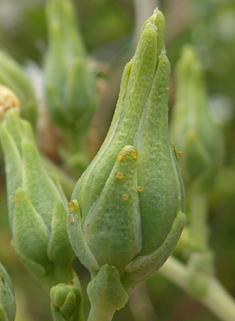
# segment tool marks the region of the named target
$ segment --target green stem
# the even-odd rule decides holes
[[[223,321],[234,321],[235,311],[235,300],[227,291],[219,281],[215,277],[210,277],[210,280],[206,294],[198,300],[219,318]],[[175,284],[179,286],[187,292],[190,292],[187,281],[187,270],[186,266],[173,257],[170,257],[159,271],[164,276]]]
[[[136,287],[130,292],[129,297],[129,302],[130,308],[134,317],[135,321],[151,320],[155,320],[156,321],[158,319],[153,305],[149,296],[148,290],[146,284],[147,283],[142,283]]]
[[[192,187],[191,191],[190,191],[188,196],[189,202],[189,223],[190,235],[192,235],[193,241],[197,249],[197,251],[204,251],[208,249],[208,223],[207,225],[208,209],[207,199],[206,195],[199,191],[195,188]]]
[[[87,321],[111,321],[113,317],[116,310],[114,309],[103,309],[98,306],[93,306],[90,311],[89,316]]]
[[[81,175],[88,165],[89,163],[87,152],[87,130],[81,131],[76,131],[76,129],[72,130],[74,131],[68,130],[70,131],[63,131],[63,134],[65,142],[65,146],[60,148],[60,152],[61,156],[65,163],[67,167],[77,178],[81,176]]]

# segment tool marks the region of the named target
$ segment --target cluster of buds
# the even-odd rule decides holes
[[[93,280],[88,288],[88,292],[91,302],[97,302],[97,292],[101,298],[102,285],[96,292],[94,289],[98,286],[100,280],[112,282],[110,275],[111,271],[115,275],[113,288],[118,289],[118,278],[121,286],[126,290],[145,280],[158,270],[172,252],[178,240],[184,224],[185,217],[183,213],[184,203],[184,189],[174,149],[171,144],[168,132],[168,92],[170,65],[165,53],[164,42],[164,17],[157,8],[153,15],[144,23],[135,55],[125,68],[122,79],[119,98],[112,123],[106,138],[97,155],[78,181],[73,193],[68,220],[68,230],[71,244],[76,254],[83,264],[90,270]],[[103,291],[107,290],[106,299],[111,286],[103,286]],[[120,308],[125,300],[120,300]],[[119,286],[118,297],[122,291]],[[110,297],[115,297],[112,291]]]
[[[152,276],[162,265],[173,251],[182,231],[185,222],[184,207],[184,188],[175,150],[170,141],[168,130],[168,93],[170,66],[164,47],[164,34],[165,22],[162,14],[157,8],[151,17],[144,23],[135,55],[125,68],[122,79],[118,103],[111,126],[106,138],[97,155],[78,181],[68,204],[56,177],[48,172],[37,150],[30,125],[19,117],[14,109],[6,111],[0,130],[2,146],[5,156],[8,196],[9,218],[14,247],[24,265],[43,285],[47,290],[51,289],[52,312],[58,320],[75,320],[77,316],[82,320],[81,310],[74,307],[81,304],[80,289],[73,280],[75,275],[69,266],[74,256],[72,248],[80,260],[91,272],[92,279],[88,287],[88,293],[91,303],[91,312],[89,320],[103,320],[105,315],[112,317],[115,310],[123,307],[128,298],[127,291],[134,286]],[[94,93],[90,84],[91,75],[84,64],[85,54],[81,47],[80,40],[74,32],[74,23],[70,0],[48,0],[48,11],[50,36],[49,47],[46,63],[46,90],[48,109],[52,118],[63,130],[65,135],[73,137],[80,131],[84,131],[90,114],[83,106],[93,109],[94,103]],[[83,80],[81,88],[76,81],[81,75]]]

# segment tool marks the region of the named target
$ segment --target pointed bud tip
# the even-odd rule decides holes
[[[153,24],[157,29],[160,29],[165,26],[165,19],[163,14],[158,8],[158,6],[154,11],[152,15],[152,16],[149,17],[149,19],[147,19],[144,25],[145,26],[149,23]]]

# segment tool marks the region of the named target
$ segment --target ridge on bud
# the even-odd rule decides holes
[[[71,244],[76,254],[81,261],[90,271],[93,278],[100,275],[100,269],[108,264],[118,269],[121,281],[126,290],[149,277],[162,265],[173,250],[178,240],[184,224],[185,218],[183,213],[184,205],[184,188],[175,153],[171,145],[168,132],[168,93],[170,66],[164,47],[164,16],[157,8],[151,17],[144,23],[134,58],[126,66],[123,74],[118,102],[111,126],[104,142],[96,156],[77,183],[72,196],[72,200],[76,206],[69,212],[73,219],[69,219],[68,230]]]

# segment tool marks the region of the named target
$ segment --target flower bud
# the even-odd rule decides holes
[[[85,48],[76,24],[73,3],[69,0],[49,0],[47,4],[47,16],[49,39],[49,47],[45,62],[45,93],[48,112],[52,120],[62,130],[69,152],[68,156],[64,151],[62,155],[70,167],[81,166],[81,162],[84,163],[83,157],[79,152],[85,152],[86,133],[92,119],[96,104],[96,97],[94,77],[89,68]]]
[[[171,135],[178,148],[184,153],[180,163],[183,171],[183,175],[186,183],[190,184],[197,181],[201,187],[210,186],[223,159],[223,143],[221,135],[218,128],[213,122],[209,110],[205,85],[203,77],[202,68],[198,58],[197,53],[193,47],[189,46],[185,46],[182,51],[182,55],[176,69],[177,94],[171,122]]]
[[[5,116],[6,111],[9,109],[15,109],[19,114],[20,112],[20,103],[18,99],[14,93],[8,88],[4,86],[0,85],[0,120],[3,120]]]
[[[0,131],[2,146],[5,158],[5,162],[7,181],[9,221],[13,239],[13,245],[21,261],[32,275],[38,279],[46,288],[59,282],[67,283],[69,266],[73,258],[73,253],[68,238],[66,227],[66,220],[68,209],[65,197],[56,178],[49,174],[45,168],[38,152],[30,125],[27,121],[21,120],[15,110],[8,110],[1,125]]]
[[[15,304],[14,291],[10,278],[8,274],[0,262],[0,320],[3,321],[12,321],[15,319],[16,309]]]
[[[5,86],[12,90],[18,98],[20,102],[21,108],[21,117],[29,121],[34,128],[36,127],[37,115],[37,104],[33,88],[27,75],[23,68],[7,54],[1,51],[0,52],[0,84]]]
[[[69,284],[71,285],[61,283],[51,288],[50,292],[51,304],[51,308],[53,316],[53,320],[68,321],[84,321],[83,310],[83,300],[81,287],[76,275],[74,281],[73,279],[73,284]]]
[[[170,142],[168,132],[168,89],[170,66],[164,50],[164,18],[161,12],[156,9],[154,14],[144,23],[135,55],[130,63],[125,68],[122,79],[119,98],[113,120],[106,138],[97,155],[77,183],[72,196],[74,207],[70,212],[68,228],[71,244],[76,254],[84,265],[95,275],[102,265],[108,264],[118,268],[122,282],[127,289],[151,276],[162,265],[173,250],[177,242],[184,224],[184,189],[175,154]]]

